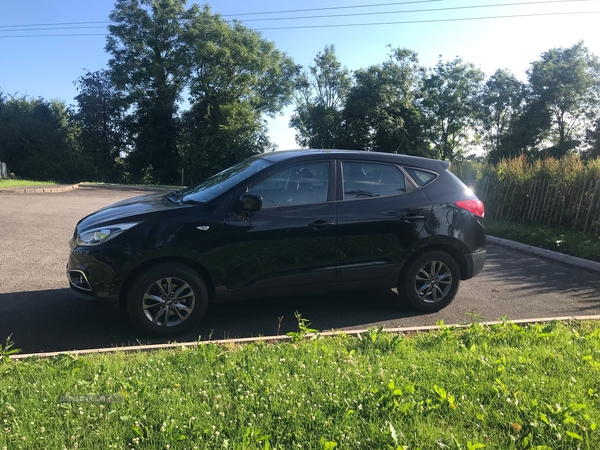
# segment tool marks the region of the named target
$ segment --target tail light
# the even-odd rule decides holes
[[[455,202],[456,205],[461,208],[470,212],[479,217],[484,217],[485,211],[484,205],[482,201],[478,199],[474,199],[470,200],[464,200]]]

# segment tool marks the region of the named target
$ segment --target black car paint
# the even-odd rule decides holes
[[[188,263],[203,275],[214,300],[222,300],[280,295],[292,288],[295,294],[344,289],[395,286],[404,262],[421,249],[442,248],[454,256],[461,269],[461,279],[471,278],[481,270],[485,256],[485,233],[481,219],[455,205],[456,200],[477,198],[446,174],[447,162],[407,156],[355,151],[316,151],[269,152],[260,156],[276,163],[206,204],[186,204],[172,202],[163,194],[153,194],[119,202],[86,217],[79,222],[71,242],[71,251],[67,269],[77,269],[86,273],[94,294],[71,287],[79,296],[91,299],[124,296],[133,277],[147,266],[163,260],[176,260]],[[325,203],[267,208],[252,212],[242,212],[234,206],[247,187],[286,167],[307,161],[331,161],[329,201]],[[422,187],[407,181],[407,193],[372,199],[340,200],[340,160],[381,162],[433,171],[439,175],[436,180]],[[76,236],[87,230],[125,222],[140,222],[136,226],[97,246],[76,246]]]

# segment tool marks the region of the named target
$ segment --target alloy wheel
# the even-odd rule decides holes
[[[150,285],[143,295],[142,304],[143,311],[148,320],[157,326],[168,327],[178,325],[188,319],[194,310],[195,302],[195,293],[191,286],[183,280],[173,277],[169,277],[159,279]]]
[[[443,300],[451,289],[453,280],[450,268],[444,263],[440,261],[429,261],[418,270],[414,280],[414,288],[416,293],[421,300],[427,303],[437,303]]]

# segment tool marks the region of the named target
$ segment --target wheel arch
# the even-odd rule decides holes
[[[195,261],[186,258],[170,256],[165,256],[146,261],[138,266],[129,273],[120,287],[119,298],[119,305],[122,309],[127,307],[127,294],[132,283],[138,275],[150,267],[159,264],[173,262],[184,264],[196,270],[201,276],[205,284],[209,294],[209,301],[212,301],[216,295],[216,290],[214,282],[207,269],[201,264]]]

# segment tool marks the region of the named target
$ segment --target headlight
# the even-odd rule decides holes
[[[139,222],[134,223],[127,223],[110,225],[103,227],[90,230],[77,235],[76,242],[77,246],[90,246],[97,245],[104,242],[122,232],[138,224]]]

